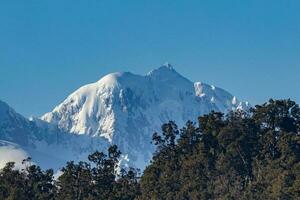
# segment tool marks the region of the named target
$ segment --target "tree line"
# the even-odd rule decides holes
[[[62,175],[54,179],[52,170],[43,170],[38,166],[31,164],[29,159],[24,161],[25,169],[21,170],[14,169],[14,163],[8,163],[0,172],[0,199],[17,199],[32,200],[49,199],[92,200],[96,199],[119,200],[199,200],[216,199],[220,200],[239,199],[300,199],[300,108],[296,103],[290,100],[270,100],[266,104],[258,105],[246,112],[242,111],[229,112],[226,116],[222,113],[214,112],[199,117],[197,124],[189,121],[180,130],[175,123],[171,121],[163,125],[161,133],[154,133],[152,142],[157,146],[151,162],[140,177],[139,170],[132,168],[120,169],[119,160],[121,153],[116,146],[111,146],[106,154],[102,152],[95,152],[88,157],[89,162],[69,162],[62,169]]]

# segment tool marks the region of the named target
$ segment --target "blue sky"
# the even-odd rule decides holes
[[[193,81],[203,81],[224,88],[243,100],[249,101],[253,104],[261,103],[270,98],[291,98],[300,103],[299,81],[300,67],[300,0],[251,0],[247,1],[219,0],[202,1],[160,0],[106,0],[25,0],[2,0],[0,6],[0,98],[8,103],[24,116],[38,116],[50,110],[73,91],[84,84],[96,81],[109,72],[120,71],[129,71],[139,74],[144,74],[167,61],[171,63],[177,71]]]

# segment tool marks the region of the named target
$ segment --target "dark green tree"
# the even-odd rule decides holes
[[[66,166],[62,170],[62,174],[58,179],[57,183],[59,190],[56,198],[59,199],[75,200],[92,199],[91,195],[92,183],[92,177],[90,164],[89,164],[85,162],[78,162],[80,163],[76,164],[73,162],[68,162]]]
[[[25,178],[26,197],[27,195],[28,199],[31,199],[46,200],[50,200],[54,199],[56,190],[55,184],[54,186],[53,181],[53,170],[51,169],[44,171],[42,171],[40,167],[36,165],[32,165],[31,162],[31,158],[26,158],[28,159],[23,160],[23,164],[27,167],[23,170],[23,174]]]
[[[30,158],[23,161],[26,165],[25,169],[21,170],[15,169],[14,163],[7,163],[5,167],[0,171],[0,195],[1,199],[5,199],[16,200],[20,199],[29,200],[49,200],[54,199],[56,188],[53,182],[53,171],[51,170],[42,171],[40,167],[30,164]]]
[[[26,187],[24,174],[23,174],[18,170],[14,170],[15,164],[11,162],[10,162],[6,164],[6,165],[0,172],[0,195],[1,199],[7,199],[12,200],[17,199],[21,199],[26,196]]]
[[[111,146],[108,150],[107,154],[97,151],[88,157],[89,162],[69,162],[62,170],[62,175],[54,182],[52,170],[43,171],[37,166],[31,164],[30,159],[24,160],[25,170],[16,170],[13,163],[8,163],[0,172],[0,199],[19,200],[51,199],[94,200],[98,199],[113,200],[152,200],[204,200],[208,199],[225,200],[239,199],[243,200],[284,199],[300,199],[300,110],[298,105],[290,100],[272,100],[262,105],[254,107],[250,112],[238,111],[231,112],[226,115],[214,111],[198,118],[198,124],[188,121],[184,127],[179,130],[176,124],[171,121],[162,126],[162,132],[153,134],[153,143],[158,147],[150,164],[145,170],[140,179],[138,170],[132,168],[124,169],[119,165],[121,153],[116,146]]]
[[[189,121],[181,130],[179,134],[170,134],[177,136],[166,138],[166,130],[173,130],[165,127],[178,127],[174,124],[164,124],[161,134],[155,134],[153,138],[154,142],[157,146],[157,150],[152,162],[146,169],[141,179],[141,194],[137,199],[227,199],[298,199],[300,195],[300,135],[299,131],[300,123],[300,110],[298,105],[290,100],[270,100],[269,102],[251,109],[249,113],[242,111],[231,112],[225,116],[221,113],[213,112],[203,116],[199,117],[199,127]],[[171,142],[165,142],[172,138]]]

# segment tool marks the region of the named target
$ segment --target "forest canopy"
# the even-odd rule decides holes
[[[53,170],[43,170],[38,166],[31,164],[30,159],[24,161],[26,168],[22,170],[14,169],[14,163],[8,163],[0,172],[0,199],[24,199],[28,200],[43,199],[88,199],[129,200],[133,199],[146,200],[165,200],[238,199],[298,199],[300,195],[300,108],[296,103],[290,100],[271,100],[266,103],[254,107],[247,111],[238,110],[227,114],[213,112],[199,117],[197,122],[188,121],[184,127],[180,128],[172,121],[162,125],[161,133],[153,133],[153,142],[156,148],[152,161],[141,175],[137,169],[127,168],[119,170],[118,162],[121,153],[116,146],[111,146],[107,153],[96,152],[88,157],[89,162],[83,162],[75,163],[70,160],[62,170],[62,174],[58,179],[54,179]]]

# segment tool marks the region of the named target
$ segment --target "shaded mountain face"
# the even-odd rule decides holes
[[[34,130],[35,128],[33,124],[28,120],[16,112],[4,102],[0,100],[0,139],[3,140],[14,141],[21,144],[28,145],[29,141],[30,138],[33,137],[35,131]]]
[[[21,148],[18,144],[25,146],[30,146],[32,145],[31,141],[33,141],[37,132],[38,128],[32,123],[27,119],[17,113],[3,101],[0,101],[0,168],[4,167],[5,163],[10,161],[14,161],[18,167],[21,165],[22,160],[29,156],[25,150]]]
[[[76,135],[61,131],[61,130],[54,125],[35,118],[29,120],[16,112],[4,102],[0,100],[0,169],[4,166],[6,162],[12,161],[15,162],[17,167],[22,167],[22,160],[32,156],[34,162],[44,168],[52,168],[56,170],[65,165],[66,162],[72,160],[85,160],[90,153],[96,150],[106,150],[109,144],[101,138],[92,138],[86,135]]]
[[[73,93],[52,111],[41,117],[42,120],[59,127],[62,131],[94,138],[101,138],[106,141],[113,144],[117,144],[121,150],[128,158],[131,164],[143,169],[152,157],[153,147],[151,143],[151,138],[153,133],[159,131],[162,124],[171,120],[175,121],[179,126],[184,125],[186,121],[191,120],[196,121],[197,117],[213,110],[223,112],[227,112],[231,110],[247,108],[249,104],[241,102],[235,97],[226,91],[217,87],[198,82],[194,83],[177,73],[171,65],[167,64],[150,72],[146,76],[137,75],[127,72],[113,73],[106,76],[94,83],[83,86]]]

